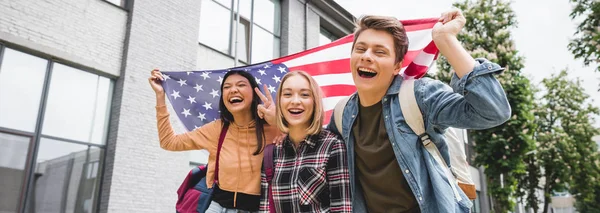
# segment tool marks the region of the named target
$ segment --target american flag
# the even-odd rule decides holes
[[[192,130],[219,118],[218,104],[221,97],[220,86],[226,72],[233,69],[244,70],[254,75],[261,91],[266,84],[275,101],[275,93],[283,75],[290,71],[303,70],[310,74],[319,84],[324,96],[323,102],[326,113],[325,122],[328,123],[334,107],[339,100],[350,95],[356,91],[350,70],[350,57],[353,35],[351,34],[331,43],[291,55],[265,62],[241,67],[217,70],[191,71],[162,71],[165,78],[162,84],[177,115],[187,129]],[[409,41],[409,47],[404,59],[401,71],[405,78],[421,78],[437,58],[438,50],[431,38],[431,31],[438,18],[430,18],[428,19],[406,20],[401,21],[405,27]]]

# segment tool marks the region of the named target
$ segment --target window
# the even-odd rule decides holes
[[[0,104],[0,127],[4,127],[22,131],[33,132],[35,129],[36,121],[40,104],[45,75],[48,63],[46,60],[7,48],[4,52],[0,69]]]
[[[76,144],[54,139],[42,138],[40,142],[40,146],[35,170],[36,177],[33,183],[35,187],[33,196],[35,197],[34,206],[35,212],[93,212],[92,205],[87,205],[88,209],[84,208],[86,199],[90,199],[96,197],[95,192],[99,191],[98,169],[93,166],[103,158],[103,149],[87,145]]]
[[[94,212],[98,202],[99,186],[104,157],[105,143],[107,136],[113,80],[43,58],[0,46],[0,121],[0,158],[0,179],[2,179],[0,194],[0,212],[20,212],[25,205],[35,212]],[[30,152],[37,149],[35,156]]]
[[[476,191],[476,199],[472,201],[473,203],[472,210],[471,208],[471,213],[479,213],[481,212],[481,208],[480,199],[481,193],[480,191]]]
[[[475,142],[472,137],[469,130],[468,132],[467,130],[467,144],[465,147],[465,152],[467,159],[467,163],[468,161],[469,165],[475,165],[475,162],[476,154],[474,146],[475,146]]]
[[[239,0],[239,22],[237,19],[238,0],[202,0],[201,5],[199,42],[216,50],[234,57],[236,56],[236,46],[238,60],[248,63],[256,63],[276,58],[280,56],[280,1],[272,0]]]
[[[320,46],[323,45],[330,43],[340,38],[340,37],[334,35],[329,31],[323,27],[320,27],[319,44]]]
[[[53,67],[53,71],[48,94],[48,99],[45,113],[42,133],[45,135],[58,137],[97,144],[104,144],[103,137],[107,129],[106,127],[107,113],[109,106],[109,89],[111,83],[109,79],[75,69],[61,64],[55,63]]]
[[[0,180],[2,180],[0,183],[0,212],[17,212],[20,202],[21,188],[25,178],[25,172],[28,149],[31,141],[31,137],[23,136],[0,132],[0,158]]]

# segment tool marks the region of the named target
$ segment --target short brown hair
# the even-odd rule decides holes
[[[396,56],[395,62],[397,63],[403,60],[408,48],[409,42],[404,27],[400,21],[393,17],[383,16],[366,15],[360,17],[355,23],[355,27],[354,38],[352,46],[354,50],[354,46],[359,35],[364,31],[368,29],[381,30],[385,31],[391,34],[393,38],[394,44],[394,48]]]
[[[281,82],[277,92],[276,102],[278,105],[276,109],[276,120],[277,126],[279,130],[285,133],[289,133],[288,123],[283,116],[282,108],[279,105],[281,103],[281,98],[283,87],[284,82],[288,79],[293,76],[301,76],[305,78],[309,83],[312,94],[314,104],[313,105],[313,114],[308,128],[306,131],[308,135],[315,135],[321,132],[324,121],[324,110],[322,100],[322,93],[320,88],[316,82],[309,74],[304,71],[292,71],[285,74],[281,80]]]

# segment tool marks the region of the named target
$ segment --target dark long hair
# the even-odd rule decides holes
[[[226,80],[229,76],[234,75],[240,75],[248,80],[253,91],[252,94],[251,110],[252,118],[255,122],[256,130],[257,148],[253,155],[257,155],[261,153],[263,149],[263,144],[265,140],[264,129],[264,125],[265,121],[258,116],[257,110],[259,103],[260,99],[258,95],[254,92],[253,88],[259,88],[257,83],[254,77],[250,73],[240,70],[231,70],[226,73],[223,78],[221,85],[221,97],[219,102],[220,118],[223,122],[223,126],[228,125],[235,120],[232,114],[226,107],[224,103],[223,96],[223,87]]]

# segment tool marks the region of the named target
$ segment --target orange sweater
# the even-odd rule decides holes
[[[253,195],[260,195],[261,185],[260,179],[263,156],[262,152],[257,155],[253,155],[257,148],[255,128],[254,122],[248,126],[238,126],[231,123],[224,140],[220,155],[219,168],[219,187],[224,190],[237,193],[238,192]],[[217,120],[209,123],[189,132],[177,135],[174,132],[169,120],[169,115],[166,106],[157,106],[157,123],[160,145],[163,149],[173,151],[199,150],[206,149],[210,153],[208,161],[207,182],[207,186],[212,187],[216,158],[217,147],[222,125],[222,120]],[[267,124],[264,127],[266,141],[262,144],[271,143],[273,139],[279,132],[276,127],[272,127]]]

